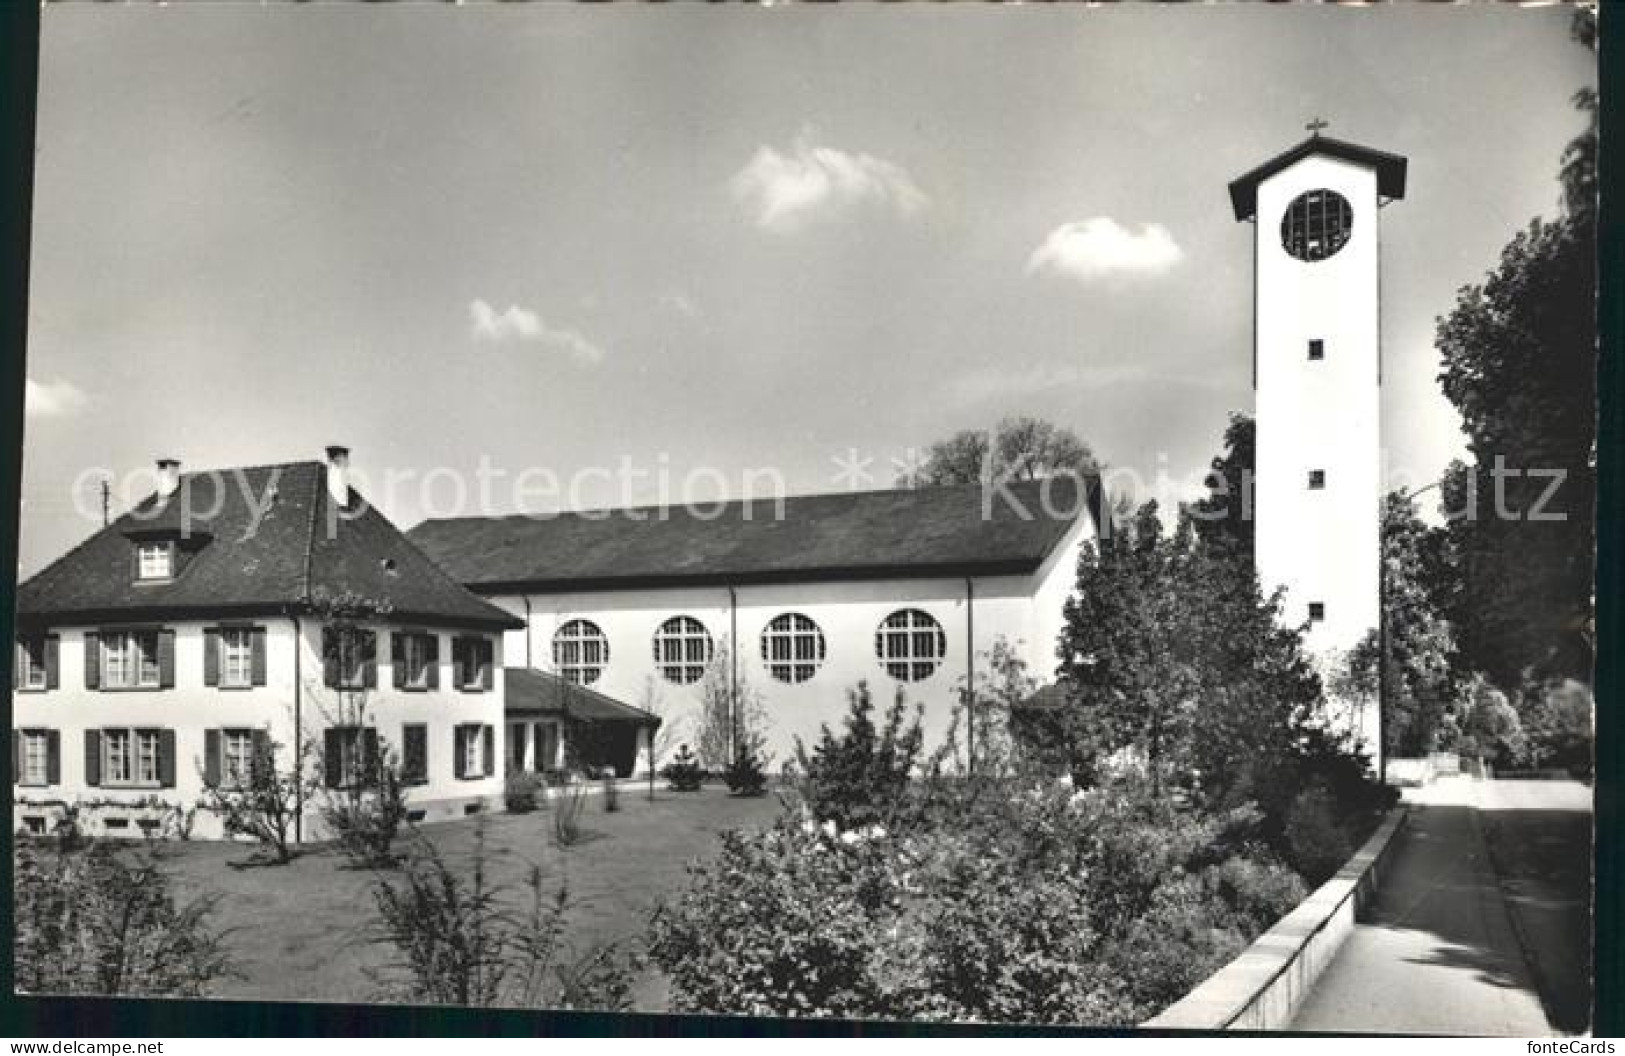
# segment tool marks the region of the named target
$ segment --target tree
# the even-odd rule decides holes
[[[1565,194],[1563,213],[1555,220],[1535,219],[1504,248],[1499,263],[1481,283],[1460,290],[1455,308],[1438,322],[1437,342],[1443,357],[1439,383],[1463,419],[1474,463],[1460,471],[1449,530],[1461,583],[1448,616],[1457,627],[1465,663],[1510,691],[1529,680],[1575,678],[1589,683],[1594,653],[1592,589],[1595,536],[1597,111],[1594,91],[1578,93],[1575,104],[1589,116],[1588,127],[1565,150],[1560,176]],[[1594,48],[1594,14],[1576,12],[1575,38]]]
[[[1024,756],[1016,747],[1016,737],[1025,735],[1024,716],[1036,707],[1033,698],[1038,689],[1037,680],[1028,673],[1026,663],[1008,640],[1001,636],[996,639],[991,649],[979,652],[974,684],[962,677],[958,685],[959,709],[969,727],[967,768],[969,772],[988,777],[1003,777],[1013,774]]]
[[[1396,490],[1385,497],[1383,511],[1383,614],[1388,637],[1385,667],[1381,634],[1375,629],[1351,652],[1337,684],[1339,694],[1383,697],[1383,749],[1390,755],[1415,757],[1437,749],[1444,733],[1444,719],[1458,691],[1457,649],[1453,629],[1440,610],[1438,600],[1446,574],[1442,547],[1444,531],[1428,527],[1420,518],[1414,500]]]
[[[753,687],[743,670],[736,671],[733,664],[731,643],[724,642],[717,650],[701,681],[701,703],[695,735],[695,745],[701,765],[710,772],[722,772],[740,753],[749,752],[764,766],[768,763],[763,754],[765,748],[767,716],[760,692]]]
[[[976,483],[994,480],[1030,480],[1071,473],[1083,475],[1098,472],[1099,466],[1089,446],[1072,431],[1033,417],[1010,417],[1001,420],[993,431],[963,430],[930,446],[924,464],[915,472],[899,475],[899,486],[918,487]]]
[[[1198,536],[1208,552],[1227,551],[1236,559],[1250,565],[1254,558],[1254,497],[1256,466],[1256,422],[1249,416],[1233,411],[1223,437],[1224,451],[1212,460],[1207,480],[1208,494],[1189,505]]]

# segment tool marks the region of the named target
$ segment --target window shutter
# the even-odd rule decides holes
[[[362,632],[363,668],[363,686],[368,689],[377,688],[377,673],[376,632],[369,630]]]
[[[87,689],[100,689],[100,638],[96,632],[86,632],[84,636],[84,684]]]
[[[158,643],[159,683],[161,688],[173,688],[175,684],[175,631],[166,629],[158,631]]]
[[[426,783],[428,778],[427,761],[427,726],[420,724],[408,724],[403,727],[403,745],[402,778],[404,782],[415,784]]]
[[[274,768],[274,763],[269,732],[263,729],[254,729],[251,735],[251,746],[252,756],[250,769],[264,765]],[[303,781],[303,775],[295,773],[296,779]]]
[[[204,634],[204,684],[211,687],[219,685],[220,647],[220,633],[218,629],[212,628],[206,628]]]
[[[84,760],[85,782],[87,786],[96,787],[100,786],[101,764],[100,753],[101,747],[99,730],[85,730],[85,747]]]
[[[57,729],[47,730],[47,785],[59,785],[61,781],[60,733]]]
[[[494,772],[494,728],[490,725],[486,725],[481,728],[482,734],[483,776],[490,777]]]
[[[14,641],[13,689],[20,689],[24,683],[23,673],[25,652],[20,635]]]
[[[395,689],[403,689],[406,683],[405,670],[405,635],[400,632],[390,632],[391,651],[392,684]]]
[[[426,639],[428,667],[427,676],[427,687],[432,690],[439,688],[439,634],[429,634]]]
[[[212,788],[220,783],[223,771],[222,746],[222,735],[219,729],[206,729],[204,735],[205,739],[204,762],[204,783]]]
[[[478,639],[478,647],[477,651],[480,659],[480,686],[482,690],[489,691],[493,689],[494,673],[494,643],[489,639]]]
[[[20,784],[22,769],[21,733],[13,729],[12,734],[13,760],[13,785]]]
[[[267,633],[265,627],[254,627],[251,631],[251,684],[255,686],[263,686],[267,684],[267,657],[266,653]]]
[[[367,727],[362,730],[362,760],[363,770],[369,782],[378,780],[378,769],[380,762],[379,738],[376,728]]]
[[[463,744],[467,727],[463,725],[453,726],[454,744],[454,775],[458,780],[467,777],[465,764],[466,760]]]
[[[56,635],[48,635],[45,640],[46,687],[49,691],[60,687],[60,637]]]
[[[322,634],[323,678],[325,687],[337,689],[339,681],[339,673],[338,636],[335,628],[323,627]]]
[[[331,727],[324,730],[324,777],[326,787],[335,789],[340,787],[342,778],[340,741],[343,731]]]
[[[176,738],[174,729],[162,729],[158,731],[159,737],[158,753],[159,785],[164,788],[176,788]]]
[[[454,688],[461,690],[467,685],[467,663],[469,651],[467,647],[467,639],[457,637],[452,639],[453,655],[453,674]]]

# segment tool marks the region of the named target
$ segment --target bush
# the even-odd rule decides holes
[[[766,791],[767,777],[758,753],[742,745],[733,761],[724,772],[723,777],[731,795],[753,797],[764,795]]]
[[[381,751],[378,758],[369,761],[346,787],[335,789],[323,789],[321,815],[326,828],[336,839],[341,849],[357,864],[368,867],[386,867],[396,863],[393,846],[408,813],[406,791],[396,760]]]
[[[200,899],[178,906],[170,892],[168,879],[150,854],[121,853],[101,843],[79,852],[51,849],[36,841],[18,842],[14,858],[14,986],[21,993],[196,997],[209,994],[213,982],[231,973],[221,935],[210,928],[213,899]]]
[[[585,806],[586,789],[582,783],[568,785],[554,802],[553,817],[553,832],[555,844],[561,848],[576,845],[582,838],[580,818]]]
[[[394,948],[400,959],[376,974],[391,997],[430,1003],[466,1006],[552,1007],[624,1010],[629,1002],[632,960],[614,946],[600,947],[582,961],[567,963],[568,948],[562,939],[570,904],[565,889],[546,894],[539,868],[532,867],[526,878],[526,908],[522,913],[508,909],[504,891],[489,884],[485,869],[484,822],[480,822],[468,878],[452,869],[430,844],[421,842],[398,878],[381,877],[372,888],[377,912],[373,940]]]
[[[670,978],[675,1011],[729,1014],[896,1018],[1123,1026],[1142,1021],[1223,963],[1302,896],[1302,884],[1283,866],[1248,856],[1258,816],[1245,812],[1215,818],[1186,813],[1133,787],[1074,792],[1069,786],[1000,783],[967,800],[978,807],[910,831],[892,832],[879,825],[845,830],[806,811],[788,814],[765,833],[724,833],[718,857],[691,865],[689,890],[655,918],[649,955]]]
[[[603,776],[602,784],[604,808],[606,812],[616,812],[620,809],[619,796],[619,786],[614,774]]]
[[[916,706],[911,722],[905,722],[906,701],[901,687],[878,729],[874,720],[874,704],[866,681],[848,692],[849,705],[842,733],[837,737],[825,724],[819,740],[810,755],[797,739],[796,789],[814,816],[821,821],[831,821],[842,831],[877,825],[895,829],[918,810],[918,799],[911,795],[911,783],[923,759],[922,707]]]
[[[509,770],[505,777],[504,794],[505,807],[509,813],[520,814],[534,812],[538,805],[538,795],[541,779],[535,774],[518,770]]]
[[[1324,783],[1317,782],[1302,791],[1294,801],[1285,818],[1284,841],[1289,862],[1310,884],[1319,885],[1335,874],[1353,853],[1356,843],[1346,824],[1342,820],[1336,801]]]
[[[706,775],[687,744],[682,744],[673,759],[660,769],[660,774],[667,782],[671,790],[681,792],[696,792],[702,785]]]
[[[207,783],[199,807],[220,815],[224,832],[229,836],[247,836],[269,851],[271,864],[287,864],[294,856],[298,814],[303,796],[302,758],[297,756],[287,771],[279,769],[276,757],[282,746],[265,738],[255,738],[247,781],[241,784]]]

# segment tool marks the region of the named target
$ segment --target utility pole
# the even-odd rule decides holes
[[[99,483],[100,496],[103,524],[104,528],[110,524],[110,483],[104,476]]]

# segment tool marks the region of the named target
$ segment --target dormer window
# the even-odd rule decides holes
[[[173,543],[166,541],[142,542],[137,544],[137,578],[141,581],[157,581],[173,579],[174,570],[174,552]]]

